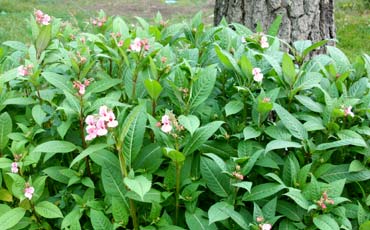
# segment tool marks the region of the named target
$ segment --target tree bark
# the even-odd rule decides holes
[[[283,16],[279,32],[279,37],[290,43],[297,40],[307,40],[318,41],[326,39],[332,39],[336,37],[334,19],[334,0],[216,0],[214,11],[214,22],[217,26],[224,16],[228,22],[238,22],[253,30],[256,28],[259,22],[262,26],[265,32],[278,15]]]

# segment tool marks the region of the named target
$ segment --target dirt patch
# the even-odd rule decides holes
[[[161,13],[164,19],[188,17],[194,15],[199,11],[204,11],[204,18],[208,21],[212,21],[214,4],[214,0],[209,0],[197,3],[188,3],[186,4],[181,2],[173,4],[167,4],[163,1],[155,0],[140,0],[132,1],[109,1],[101,2],[103,1],[96,2],[84,7],[85,10],[90,11],[98,11],[102,9],[109,15],[119,15],[128,18],[132,18],[138,16],[147,19],[153,18],[159,11]]]

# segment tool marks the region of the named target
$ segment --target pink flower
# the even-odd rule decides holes
[[[21,76],[27,76],[28,75],[28,71],[27,68],[22,65],[18,67],[18,74]]]
[[[105,121],[105,119],[101,118],[97,121],[96,126],[97,131],[96,131],[98,136],[103,136],[107,134],[108,132]]]
[[[349,116],[354,117],[354,113],[350,110],[352,110],[352,106],[349,106],[343,109],[344,113],[344,117],[345,116],[351,115]]]
[[[264,218],[262,216],[258,216],[256,219],[257,222],[259,223],[264,221]]]
[[[122,41],[124,40],[120,40],[117,45],[118,47],[122,47],[124,42]]]
[[[47,14],[46,13],[42,19],[41,24],[45,25],[49,25],[50,23],[51,17]]]
[[[269,46],[269,44],[266,36],[264,35],[263,35],[260,40],[260,44],[262,48],[268,48]]]
[[[74,88],[78,89],[79,90],[78,92],[80,96],[81,94],[81,96],[85,94],[85,85],[78,81],[74,81],[73,84]]]
[[[130,44],[129,48],[131,51],[140,52],[141,50],[141,39],[139,38],[135,38],[132,44]]]
[[[262,102],[265,103],[267,103],[271,101],[272,100],[268,97],[264,97],[266,98],[263,98]]]
[[[98,23],[96,19],[94,19],[93,18],[92,23],[94,26],[98,24],[96,23]]]
[[[99,115],[105,120],[103,121],[107,121],[109,120],[108,115],[108,110],[107,106],[103,105],[104,106],[100,106],[99,111]]]
[[[34,14],[36,18],[36,22],[42,25],[49,25],[50,23],[51,18],[48,14],[44,14],[41,10],[36,10],[34,13]]]
[[[111,128],[113,128],[117,126],[118,126],[118,121],[115,120],[115,116],[113,112],[111,111],[109,111],[107,117],[108,115],[108,121],[107,126]]]
[[[88,115],[85,120],[85,123],[89,126],[94,126],[96,125],[96,121],[95,116],[91,115]]]
[[[168,133],[172,130],[172,126],[168,115],[164,115],[161,120],[162,124],[161,130],[166,133]]]
[[[244,178],[244,177],[241,173],[237,172],[233,172],[232,174],[236,179],[243,180]]]
[[[87,125],[86,130],[88,134],[85,138],[85,140],[89,141],[92,140],[97,137],[97,130],[95,126],[95,125],[93,126],[88,126]]]
[[[34,191],[34,187],[30,186],[27,182],[26,184],[26,187],[24,191],[24,196],[30,200],[32,199],[33,194],[35,190]]]
[[[272,225],[267,223],[260,225],[260,229],[263,230],[271,230],[272,229]]]
[[[253,68],[252,73],[254,75],[253,80],[254,78],[254,81],[258,82],[262,82],[263,78],[263,74],[261,73],[261,69],[259,68]]]
[[[12,162],[11,165],[11,172],[14,173],[18,173],[19,169],[18,168],[18,163],[16,162]]]

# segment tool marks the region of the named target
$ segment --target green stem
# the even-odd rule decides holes
[[[139,230],[139,225],[137,216],[136,211],[136,207],[134,201],[131,199],[129,199],[130,211],[130,213],[132,218],[134,229],[135,230]],[[121,147],[117,147],[118,151],[120,165],[121,171],[123,178],[127,177],[128,173],[126,168],[126,164],[125,160],[123,156],[122,149]]]
[[[79,121],[80,125],[80,133],[82,144],[83,149],[86,149],[87,147],[86,141],[85,140],[84,127],[84,123],[83,106],[83,99],[84,98],[80,97],[80,113],[79,117],[80,117]],[[86,169],[87,175],[91,178],[92,175],[91,172],[89,161],[89,156],[87,156],[85,157]]]
[[[175,218],[175,225],[179,224],[178,223],[179,211],[180,205],[179,200],[180,192],[180,188],[181,166],[178,162],[174,163],[176,164],[176,199],[175,197],[176,201]]]

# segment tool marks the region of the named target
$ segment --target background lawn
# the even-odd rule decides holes
[[[148,19],[152,18],[159,10],[164,18],[179,21],[190,17],[200,10],[204,11],[204,17],[205,21],[211,24],[213,21],[213,12],[214,0],[179,0],[174,4],[167,4],[165,0],[107,0],[103,1],[95,0],[0,0],[0,43],[9,40],[17,40],[27,42],[30,37],[27,26],[27,22],[34,9],[40,9],[49,15],[71,21],[83,29],[89,19],[96,16],[96,12],[102,9],[109,15],[120,15],[130,22],[134,22],[135,15]],[[338,0],[336,3],[336,20],[338,45],[351,59],[363,53],[369,53],[370,49],[370,0],[357,0],[353,1],[345,0]]]

